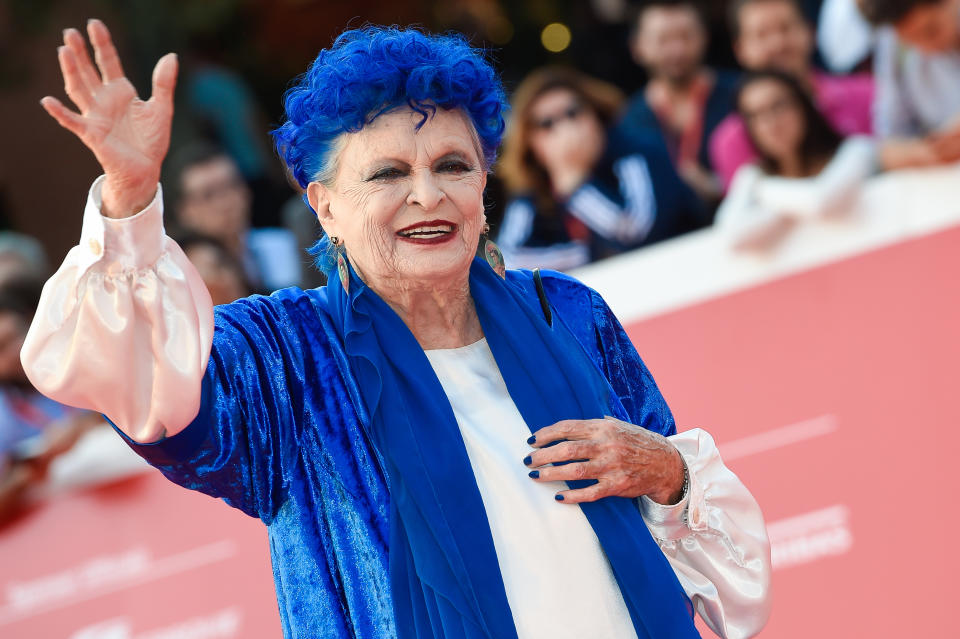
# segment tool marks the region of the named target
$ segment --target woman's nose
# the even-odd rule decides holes
[[[407,206],[419,205],[426,211],[430,211],[438,206],[445,196],[435,176],[430,171],[424,171],[414,175],[411,190],[407,198]]]

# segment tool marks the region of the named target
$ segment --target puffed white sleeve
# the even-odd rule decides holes
[[[741,481],[723,464],[713,438],[706,432],[697,428],[668,437],[681,454],[688,469],[689,484],[681,501],[674,505],[662,505],[645,496],[640,499],[641,512],[648,527],[673,568],[697,612],[715,633],[728,639],[736,639],[754,636],[763,628],[770,614],[771,602],[770,590],[771,562],[769,541],[759,505]]]
[[[84,214],[80,243],[70,250],[60,268],[45,285],[38,308],[20,354],[28,378],[40,392],[62,403],[101,412],[135,442],[150,443],[179,432],[197,416],[200,404],[201,383],[209,357],[213,333],[213,306],[203,281],[178,245],[164,234],[161,188],[146,209],[129,218],[113,219],[100,216],[102,175],[91,187]]]

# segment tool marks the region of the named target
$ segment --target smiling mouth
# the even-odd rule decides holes
[[[412,239],[435,239],[444,237],[453,233],[455,226],[452,224],[444,222],[436,222],[434,223],[414,225],[398,231],[397,234],[402,237]]]

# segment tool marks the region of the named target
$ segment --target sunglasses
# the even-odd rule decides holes
[[[533,121],[533,127],[542,131],[549,131],[557,124],[565,120],[573,120],[580,116],[584,111],[584,105],[578,103],[571,105],[561,112],[561,113]]]

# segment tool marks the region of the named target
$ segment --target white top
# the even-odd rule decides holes
[[[101,178],[94,183],[88,198],[79,245],[71,249],[57,273],[47,282],[21,354],[27,376],[37,389],[56,401],[104,413],[135,441],[146,443],[180,432],[199,412],[201,383],[209,356],[213,332],[213,308],[200,277],[177,245],[163,233],[161,193],[138,215],[116,221],[99,215]],[[492,419],[504,432],[478,429],[490,419],[464,420],[473,404],[449,374],[444,374],[488,513],[510,601],[520,597],[539,613],[517,620],[523,636],[545,636],[538,625],[556,614],[576,624],[564,610],[573,603],[565,595],[544,615],[545,598],[535,592],[542,587],[596,590],[605,612],[595,616],[588,632],[566,634],[580,637],[633,637],[632,624],[627,634],[620,632],[623,602],[609,593],[612,582],[591,528],[585,541],[583,517],[577,524],[578,507],[554,503],[552,490],[529,479],[522,463],[528,431],[519,418]],[[706,624],[724,638],[750,637],[760,631],[770,614],[770,549],[761,511],[746,487],[724,466],[711,436],[698,428],[668,438],[682,455],[691,475],[687,495],[675,506],[660,506],[644,495],[639,501],[643,518]],[[513,500],[509,518],[503,516],[514,491],[519,502],[547,497],[533,526],[556,533],[546,539],[572,551],[554,551],[534,569],[519,569],[513,546],[519,543],[525,553],[543,551],[522,546],[530,534],[516,525],[528,516]],[[498,371],[491,376],[481,357],[476,367],[456,374],[482,376],[486,382],[468,388],[475,394],[481,386],[493,394],[502,382]],[[592,581],[573,585],[566,574],[572,564]],[[517,412],[514,406],[496,402],[489,410]],[[430,359],[439,370],[446,355],[431,353]],[[607,624],[607,636],[595,632],[600,623]]]
[[[752,248],[769,246],[792,225],[801,221],[831,216],[843,212],[857,195],[864,181],[877,171],[876,143],[867,136],[852,136],[843,141],[829,162],[817,175],[806,178],[789,178],[769,175],[758,166],[751,164],[743,165],[735,175],[728,193],[717,212],[716,225],[735,248]]]
[[[598,539],[580,506],[557,503],[554,494],[567,488],[565,482],[535,482],[521,460],[532,451],[525,441],[531,433],[513,402],[485,338],[461,348],[425,351],[454,410],[485,508],[519,639],[553,638],[558,639],[626,639],[636,637],[630,615]]]

